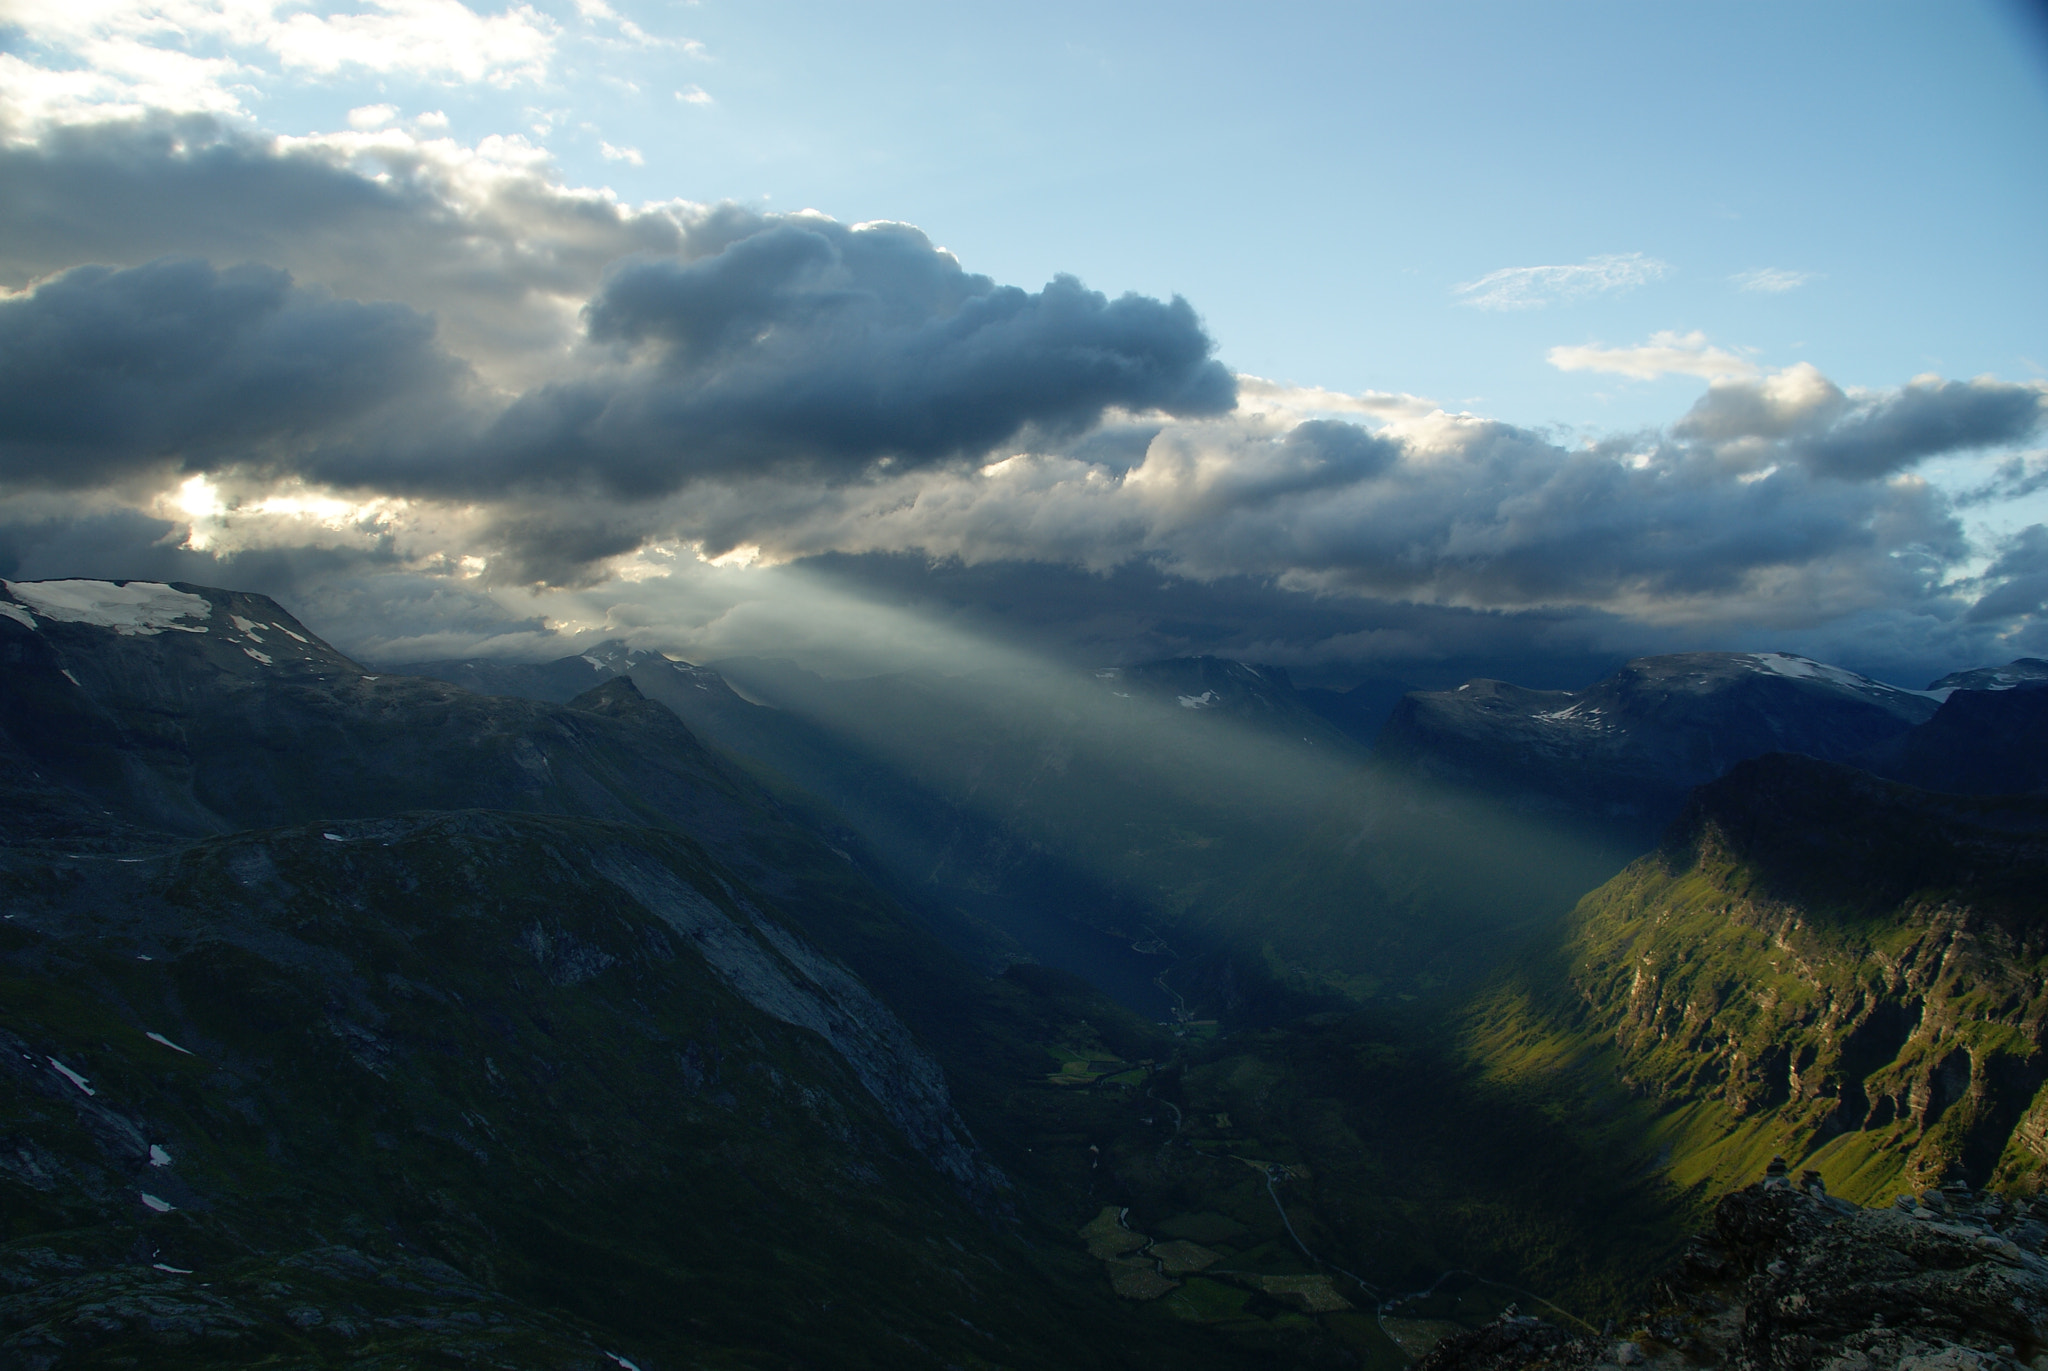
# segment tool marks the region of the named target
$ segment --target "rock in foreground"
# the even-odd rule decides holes
[[[1956,1187],[1901,1199],[1889,1209],[1861,1209],[1828,1196],[1810,1174],[1805,1190],[1776,1175],[1721,1199],[1711,1232],[1699,1236],[1659,1284],[1659,1304],[1625,1335],[1597,1336],[1510,1311],[1490,1325],[1443,1341],[1418,1364],[1418,1371],[1561,1371],[1608,1366],[1727,1367],[1753,1371],[2013,1371],[2039,1362],[2048,1342],[2048,1262],[2037,1251],[2048,1230],[2029,1205]]]

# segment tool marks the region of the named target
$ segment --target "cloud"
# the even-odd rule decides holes
[[[1921,377],[1895,393],[1856,404],[1843,419],[1801,446],[1801,459],[1820,474],[1852,480],[1866,480],[1888,475],[1936,454],[1980,449],[2023,441],[2038,432],[2048,414],[2048,383],[2010,384],[1983,378],[1965,382]]]
[[[0,480],[13,487],[89,487],[121,480],[153,467],[185,472],[230,465],[291,465],[302,457],[298,442],[387,441],[393,432],[418,433],[422,411],[444,411],[465,380],[465,368],[434,347],[432,322],[401,304],[361,304],[295,286],[285,272],[250,264],[219,272],[202,261],[167,259],[138,268],[79,267],[0,303]]]
[[[239,133],[208,117],[154,118],[55,128],[34,141],[0,145],[0,287],[17,289],[82,262],[131,267],[168,255],[266,263],[355,299],[398,300],[435,317],[442,340],[494,384],[514,389],[560,374],[561,358],[579,332],[578,313],[609,265],[632,253],[678,251],[688,223],[710,211],[681,201],[630,209],[605,192],[566,189],[552,182],[547,157],[518,139],[489,138],[473,148],[393,127],[299,139],[261,138]]]
[[[1954,497],[1958,507],[1965,508],[2018,500],[2048,488],[2048,451],[2034,451],[2013,456],[1998,464],[1990,480],[1975,488],[1961,492]]]
[[[1172,425],[1154,439],[1143,462],[1118,479],[1101,468],[1055,455],[1013,457],[991,468],[825,492],[738,490],[693,499],[691,531],[712,548],[753,542],[775,559],[910,549],[958,560],[1059,560],[1103,571],[1138,560],[1195,581],[1261,576],[1298,591],[1482,608],[1593,607],[1650,623],[1746,619],[1814,622],[1864,606],[1920,597],[1967,543],[1941,498],[1925,485],[1854,485],[1817,479],[1791,468],[1754,482],[1722,467],[1712,451],[1673,443],[1638,452],[1619,445],[1570,451],[1517,427],[1464,416],[1437,415],[1375,434],[1327,420],[1292,426],[1236,417]]]
[[[1804,362],[1761,380],[1718,381],[1672,429],[1679,437],[1710,445],[1734,465],[1754,469],[1769,461],[1792,461],[1818,476],[1863,482],[1891,476],[1937,454],[1971,451],[2025,441],[2048,419],[2048,383],[2013,384],[1985,378],[1964,382],[1924,376],[1895,391],[1846,393]]]
[[[1664,331],[1653,334],[1649,343],[1632,347],[1608,348],[1595,345],[1557,346],[1550,349],[1547,360],[1560,370],[1602,372],[1649,380],[1666,375],[1686,375],[1710,379],[1757,377],[1761,369],[1751,360],[1710,345],[1704,332],[1695,331],[1687,334]]]
[[[214,276],[201,262],[59,276],[9,304],[21,365],[7,441],[23,474],[58,442],[92,453],[75,478],[171,461],[180,471],[239,460],[346,486],[459,499],[495,497],[509,487],[598,487],[643,498],[712,474],[804,470],[826,480],[850,478],[877,461],[910,467],[978,457],[1021,433],[1078,435],[1112,409],[1198,416],[1231,408],[1235,385],[1188,304],[1129,295],[1112,300],[1064,276],[1031,293],[971,274],[911,227],[684,207],[637,217],[602,199],[549,193],[529,171],[438,158],[404,134],[360,135],[355,149],[411,165],[411,184],[395,191],[334,163],[349,142],[264,149],[225,138],[197,149],[171,131],[65,130],[51,149],[0,152],[0,187],[27,187],[16,245],[39,265],[67,250],[93,252],[97,212],[125,202],[120,225],[98,230],[128,252],[208,240],[247,253],[289,239],[285,259],[365,295],[395,289],[446,309],[453,352],[410,305],[317,304],[279,271]],[[549,368],[496,401],[463,383],[457,352],[497,348],[525,329]],[[124,398],[140,383],[94,359],[111,355],[86,329],[168,349],[142,376],[176,376],[146,402]],[[265,350],[278,374],[324,347],[334,354],[243,404],[241,376]],[[433,390],[441,411],[407,437],[383,417],[400,392],[423,414]],[[37,395],[71,400],[105,420],[62,428]],[[34,339],[62,322],[75,344],[52,350]],[[583,290],[581,322],[554,304]],[[494,378],[519,380],[517,360]],[[367,386],[342,404],[342,385]],[[285,344],[260,341],[290,326]]]
[[[2033,524],[2008,539],[1995,560],[1987,568],[1983,579],[1991,588],[1970,607],[1969,618],[1974,622],[2000,625],[2035,617],[2048,614],[2048,526]]]
[[[1772,268],[1757,268],[1732,275],[1729,279],[1743,291],[1774,294],[1781,294],[1797,288],[1816,278],[1814,273]]]
[[[1325,388],[1295,386],[1242,373],[1236,377],[1240,408],[1289,413],[1307,416],[1354,414],[1380,419],[1417,418],[1437,410],[1436,403],[1418,396],[1395,392],[1368,391],[1353,393],[1333,391]]]
[[[249,0],[224,6],[199,0],[160,0],[138,6],[107,0],[12,0],[10,17],[50,59],[45,66],[13,58],[1,84],[0,111],[28,126],[156,110],[238,112],[248,77],[268,64],[286,73],[328,76],[347,70],[439,81],[512,85],[546,80],[559,30],[552,19],[526,3],[484,15],[455,0],[370,0],[362,8],[303,7],[280,0]],[[223,56],[199,56],[189,48],[216,46]]]
[[[640,151],[631,147],[617,147],[608,142],[600,142],[600,152],[607,161],[623,161],[634,166],[644,165],[644,157]]]
[[[1600,368],[1710,376],[1700,400],[1668,427],[1583,446],[1404,394],[1303,388],[1228,372],[1188,302],[1095,292],[1066,276],[1029,291],[977,276],[913,227],[675,202],[637,207],[554,183],[546,158],[513,139],[467,147],[392,125],[307,139],[259,139],[191,118],[65,127],[0,151],[0,398],[0,528],[34,574],[117,574],[85,560],[239,584],[271,576],[370,642],[380,613],[404,625],[379,640],[452,643],[465,632],[542,645],[536,604],[564,634],[617,623],[712,644],[710,590],[795,567],[952,587],[1096,651],[1230,650],[1297,661],[1456,659],[1495,631],[1536,655],[1546,633],[1581,663],[1604,651],[1786,635],[1880,644],[1902,661],[1936,641],[1985,642],[2021,619],[1967,619],[1974,597],[2025,598],[2019,562],[1980,584],[1956,502],[1911,472],[1926,457],[2020,442],[2041,427],[2044,386],[1922,378],[1890,390],[1845,389],[1809,365],[1741,373],[1700,334],[1659,334],[1640,349],[1586,349]],[[1128,615],[1100,587],[1146,588]],[[2037,473],[2023,460],[1998,489],[2027,487]]]
[[[1486,310],[1513,310],[1537,308],[1590,295],[1628,290],[1668,274],[1668,264],[1640,253],[1596,256],[1581,264],[1504,268],[1453,288],[1459,304]]]
[[[978,457],[1030,427],[1041,434],[1078,435],[1112,409],[1188,416],[1224,412],[1234,404],[1234,384],[1190,306],[1128,294],[1113,300],[1061,275],[1034,294],[971,274],[912,227],[885,223],[847,227],[818,215],[765,216],[729,207],[689,227],[682,253],[625,260],[609,273],[584,310],[588,340],[607,350],[614,364],[580,380],[549,385],[521,396],[477,450],[429,471],[416,465],[326,469],[328,480],[397,481],[434,493],[486,491],[506,483],[570,484],[587,477],[622,495],[660,495],[704,476],[784,472],[847,479],[880,462],[907,468]]]
[[[707,106],[714,103],[714,98],[700,86],[693,84],[685,90],[676,90],[675,99],[684,103],[699,106]]]

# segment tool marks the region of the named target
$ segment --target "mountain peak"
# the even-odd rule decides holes
[[[1950,674],[1932,682],[1926,689],[1930,692],[1949,690],[2003,690],[2048,684],[2048,660],[2024,656],[2003,666],[1976,668]]]

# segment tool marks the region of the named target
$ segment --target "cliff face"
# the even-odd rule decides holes
[[[1903,1180],[1925,1185],[1957,1171],[1980,1183],[2039,1188],[2048,1151],[2048,1062],[2041,1045],[2048,1010],[2048,804],[2036,799],[1968,799],[1927,794],[1802,756],[1776,755],[1745,764],[1698,793],[1662,847],[1582,901],[1552,962],[1497,993],[1476,1015],[1475,1047],[1505,1076],[1527,1075],[1531,1062],[1568,1062],[1586,1080],[1608,1073],[1647,1109],[1674,1178],[1727,1180],[1772,1151],[1803,1158],[1841,1192],[1875,1199]]]

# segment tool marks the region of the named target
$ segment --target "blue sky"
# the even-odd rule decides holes
[[[975,270],[1027,287],[1068,271],[1100,290],[1189,297],[1237,369],[1336,390],[1403,390],[1529,422],[1609,426],[1664,422],[1694,386],[1557,370],[1545,358],[1557,344],[1639,345],[1658,332],[1694,333],[1767,367],[1807,359],[1844,383],[1887,386],[1915,374],[2048,376],[2048,257],[2039,244],[2048,215],[2048,63],[2016,5],[1543,5],[1039,6],[720,4],[617,6],[657,44],[636,45],[607,20],[538,5],[557,27],[547,79],[455,84],[361,71],[260,82],[247,107],[266,127],[297,134],[345,127],[349,109],[388,101],[403,115],[443,110],[462,141],[518,131],[550,150],[568,183],[609,186],[630,200],[722,200],[918,224]],[[1463,306],[1455,287],[1504,268],[1572,264],[1629,253],[1665,265],[1650,283],[1511,311]]]
[[[1808,429],[1935,404],[1926,376],[2039,392],[2048,375],[2048,52],[2041,27],[2018,4],[1037,6],[722,4],[205,3],[88,4],[14,0],[1,77],[12,144],[60,159],[61,130],[208,111],[218,137],[397,184],[407,167],[438,167],[442,215],[494,224],[471,237],[559,259],[576,234],[484,205],[483,173],[564,196],[605,187],[614,220],[577,278],[515,322],[423,280],[396,247],[383,276],[251,211],[244,228],[61,249],[26,246],[49,226],[17,225],[9,288],[90,264],[134,269],[160,251],[271,265],[350,299],[404,304],[439,329],[438,342],[501,394],[532,393],[575,333],[522,351],[502,339],[572,318],[609,269],[648,246],[658,205],[737,203],[767,226],[796,211],[916,225],[971,272],[1032,292],[1063,273],[1104,294],[1186,299],[1225,368],[1294,388],[1276,414],[1400,428],[1434,407],[1510,426],[1550,463],[1604,442],[1621,463],[1663,444],[1747,487],[1790,461],[1793,418],[1743,434],[1684,417],[1720,390],[1798,389]],[[1921,563],[1913,606],[1843,591],[1872,573],[1781,550],[1740,554],[1742,591],[1632,549],[1598,588],[1549,574],[1478,573],[1448,552],[1475,514],[1432,505],[1438,573],[1393,574],[1416,550],[1335,551],[1300,518],[1275,516],[1252,553],[1247,534],[1153,514],[1134,540],[1073,533],[1059,480],[1035,468],[1031,538],[931,525],[880,537],[844,496],[897,459],[832,479],[833,516],[779,514],[795,476],[745,498],[724,526],[670,517],[582,544],[694,550],[700,567],[752,547],[760,567],[895,556],[1060,566],[1095,575],[1137,564],[1198,584],[1248,577],[1297,596],[1516,615],[1594,615],[1580,647],[1592,654],[1695,638],[1867,652],[1902,669],[2033,643],[2031,620],[1965,631],[1971,607],[2032,565],[2019,537],[2048,516],[2037,425],[2009,417],[1859,468],[1858,480],[1928,481],[1943,509],[1840,505],[1833,485],[1789,521],[1867,520],[1866,555]],[[215,523],[178,546],[218,557],[255,550],[221,513],[295,498],[354,510],[410,498],[408,578],[430,577],[428,543],[446,564],[527,568],[470,578],[488,602],[659,581],[647,568],[579,561],[568,575],[503,551],[510,511],[481,533],[448,504],[427,536],[422,502],[333,465],[235,459],[219,446],[162,474]],[[944,485],[1004,450],[1001,441],[921,466],[920,507],[992,509],[988,492]],[[1131,402],[1114,398],[1093,440],[1019,411],[1037,458],[1094,461]],[[586,605],[536,620],[570,634],[636,622]],[[1184,473],[1269,459],[1219,438]],[[1387,432],[1418,464],[1449,429]],[[690,638],[689,616],[644,608],[650,633]],[[1155,492],[1178,440],[1168,431],[1147,466]],[[1333,649],[1290,640],[1275,655],[1334,662]],[[1941,404],[2007,404],[2009,392],[1952,392]],[[177,519],[180,508],[130,493],[131,508]],[[1485,516],[1498,531],[1519,527],[1500,499]],[[257,489],[288,468],[296,495]],[[1366,524],[1398,501],[1359,498]]]

